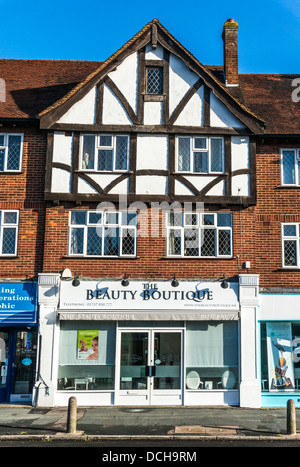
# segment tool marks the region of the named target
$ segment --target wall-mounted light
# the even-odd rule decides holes
[[[80,285],[79,277],[77,275],[75,271],[75,275],[74,278],[72,282],[72,286],[76,287]]]
[[[127,278],[126,271],[125,274],[123,278],[122,277],[121,285],[125,287],[129,285],[129,280]]]
[[[175,272],[171,283],[172,288],[173,287],[178,287],[179,283],[177,279],[176,280]]]
[[[226,277],[224,273],[223,278],[221,284],[221,286],[223,289],[227,289],[229,285],[226,279]]]

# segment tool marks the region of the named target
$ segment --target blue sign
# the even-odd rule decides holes
[[[22,364],[25,366],[27,366],[31,365],[32,361],[30,358],[26,358],[22,360]]]
[[[0,283],[0,320],[1,324],[14,324],[28,323],[28,324],[36,322],[37,296],[37,284],[33,282],[19,282],[15,283],[9,282],[4,283]]]

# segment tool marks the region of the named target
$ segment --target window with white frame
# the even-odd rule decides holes
[[[177,172],[198,173],[224,173],[224,143],[223,138],[217,137],[193,136],[179,136],[176,140],[177,168]]]
[[[137,220],[137,211],[131,211],[118,212],[114,211],[95,211],[71,210],[69,217],[69,255],[94,256],[135,256],[136,252]]]
[[[300,230],[300,223],[283,223],[282,226],[282,261],[283,267],[292,267],[297,268],[300,266],[299,257],[299,252]]]
[[[281,185],[291,185],[300,186],[300,149],[281,149]]]
[[[0,256],[13,256],[17,254],[17,241],[18,233],[19,215],[19,211],[15,210],[0,210]]]
[[[105,172],[122,171],[129,171],[129,135],[123,135],[101,134],[98,135],[92,134],[83,134],[81,140],[81,164],[80,166],[82,170],[89,170]]]
[[[22,154],[23,139],[23,135],[14,133],[10,134],[6,134],[0,133],[0,172],[6,172],[10,171],[17,172],[21,170]]]
[[[167,214],[167,255],[177,257],[232,257],[232,213],[188,213],[176,211],[172,211]]]

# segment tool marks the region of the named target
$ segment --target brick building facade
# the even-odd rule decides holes
[[[0,257],[3,284],[13,281],[38,284],[39,319],[35,320],[36,341],[39,357],[35,378],[30,375],[33,400],[40,405],[64,405],[75,390],[80,405],[219,404],[253,407],[285,404],[287,397],[298,397],[297,339],[300,331],[298,307],[300,218],[298,164],[300,157],[300,106],[292,100],[293,82],[297,76],[238,74],[238,23],[228,19],[223,27],[224,66],[205,66],[189,53],[157,20],[153,21],[104,62],[30,61],[0,60],[0,77],[6,81],[6,101],[0,104],[1,135],[23,134],[22,167],[16,172],[1,170],[4,183],[0,189],[0,209],[18,211],[17,248],[12,255]],[[8,341],[9,335],[16,332],[15,324],[3,322],[3,337],[11,352],[2,363],[6,368],[12,363],[14,341]],[[2,400],[9,400],[12,394],[26,394],[21,387],[27,379],[20,362],[19,392],[3,380]],[[284,344],[284,355],[277,349]],[[277,364],[281,355],[285,365]]]

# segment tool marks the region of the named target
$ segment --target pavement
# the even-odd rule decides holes
[[[68,407],[34,407],[27,405],[11,405],[0,404],[0,440],[17,439],[75,438],[82,437],[90,439],[143,439],[151,437],[151,439],[172,439],[212,437],[216,439],[279,439],[300,440],[300,429],[293,435],[287,434],[287,410],[283,408],[266,408],[258,409],[234,407],[209,407],[205,406],[181,407],[80,407],[76,408],[77,419],[73,433],[68,433]],[[296,427],[300,426],[300,411],[296,410]]]

